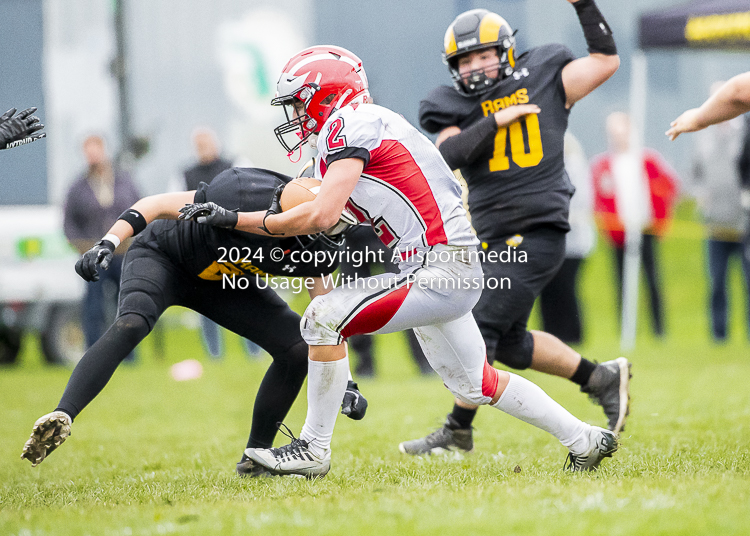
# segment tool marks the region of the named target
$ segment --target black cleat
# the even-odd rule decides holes
[[[243,453],[242,459],[236,464],[236,471],[239,476],[244,477],[256,478],[259,477],[270,477],[274,475],[264,467],[255,463],[253,460]]]
[[[399,449],[401,453],[419,456],[438,454],[444,454],[451,451],[458,451],[468,453],[473,452],[473,439],[472,428],[465,429],[461,429],[453,417],[449,413],[443,426],[430,434],[422,438],[404,442],[399,444]]]
[[[608,429],[618,435],[624,428],[626,419],[629,414],[629,396],[631,374],[630,369],[632,365],[626,358],[620,357],[614,360],[597,365],[586,386],[582,387],[581,391],[587,393],[592,400],[601,405],[608,419]]]

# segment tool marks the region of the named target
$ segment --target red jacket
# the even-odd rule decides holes
[[[652,223],[644,232],[661,236],[665,233],[671,220],[673,208],[677,194],[679,180],[675,172],[656,150],[646,148],[643,152],[644,158],[644,168],[649,183],[651,204],[653,219]],[[611,171],[610,153],[603,153],[594,157],[591,164],[591,171],[594,188],[596,221],[601,231],[616,245],[620,247],[624,246],[624,227],[619,215],[616,203],[614,181]]]

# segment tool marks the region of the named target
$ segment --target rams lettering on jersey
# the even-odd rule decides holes
[[[492,100],[486,100],[481,103],[482,110],[486,118],[489,115],[513,105],[526,104],[529,102],[528,91],[526,88],[521,88],[510,95]]]

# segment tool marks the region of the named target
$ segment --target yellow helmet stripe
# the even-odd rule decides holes
[[[445,55],[449,56],[457,51],[457,46],[453,26],[450,26],[448,30],[445,35],[444,42]]]
[[[479,39],[482,44],[498,42],[499,31],[502,25],[508,25],[506,21],[500,16],[494,13],[488,13],[481,19],[479,30]]]

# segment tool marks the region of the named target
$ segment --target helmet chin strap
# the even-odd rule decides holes
[[[308,139],[310,147],[314,150],[317,150],[318,133],[315,133],[310,135]]]
[[[296,164],[301,160],[302,154],[302,147],[301,145],[291,152],[289,152],[287,156],[290,162],[294,164]],[[293,158],[294,153],[298,155],[295,161]]]

